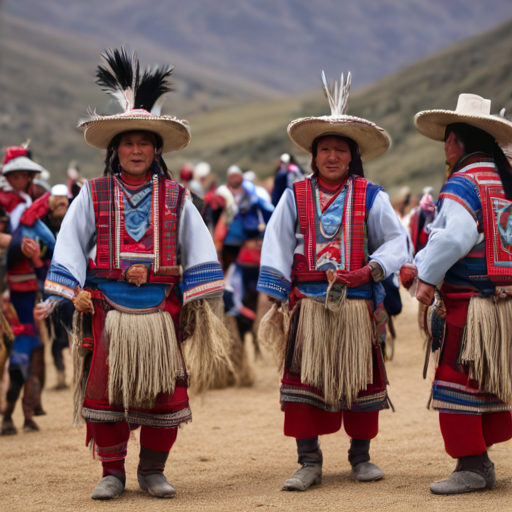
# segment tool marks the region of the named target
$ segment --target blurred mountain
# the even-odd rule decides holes
[[[426,138],[418,133],[413,123],[413,116],[421,110],[436,109],[455,110],[459,93],[474,93],[492,100],[492,113],[497,114],[505,106],[510,118],[512,110],[512,19],[491,31],[449,47],[406,67],[366,88],[353,92],[348,103],[348,114],[369,119],[388,131],[393,141],[392,148],[383,156],[365,165],[367,177],[384,186],[393,195],[404,185],[409,185],[416,193],[429,184],[439,190],[444,179],[445,161],[443,144]],[[309,98],[282,101],[267,101],[259,106],[241,106],[227,110],[223,117],[217,111],[192,120],[195,147],[205,151],[195,155],[209,158],[216,169],[226,169],[228,164],[237,163],[245,168],[252,168],[262,176],[269,175],[277,162],[277,157],[284,151],[292,152],[307,166],[310,157],[291,144],[286,132],[286,125],[294,118],[312,115],[325,115],[330,112],[327,101],[320,90]],[[236,124],[236,119],[250,118],[250,134],[239,132],[240,136],[228,145],[218,142],[210,148],[207,143],[216,141],[208,135],[208,126],[215,123],[220,133]],[[176,162],[192,154],[191,148],[175,156]],[[270,119],[276,126],[271,132],[266,125],[259,125]],[[265,109],[273,112],[273,116],[265,117]]]
[[[512,2],[508,0],[314,0],[218,0],[210,2],[203,0],[108,0],[71,1],[67,0],[5,0],[4,11],[13,16],[72,33],[118,44],[127,42],[137,47],[134,40],[150,42],[165,49],[172,62],[178,59],[187,60],[195,65],[251,80],[254,84],[292,92],[304,92],[316,88],[321,69],[336,75],[343,69],[353,71],[355,88],[366,85],[412,62],[446,46],[486,30],[512,15]]]
[[[52,183],[63,180],[67,163],[76,158],[86,178],[100,174],[102,153],[86,145],[76,123],[91,107],[101,113],[115,113],[115,107],[94,83],[95,69],[106,46],[128,43],[138,51],[142,64],[175,63],[173,78],[176,91],[170,94],[163,111],[190,119],[193,136],[191,144],[185,151],[165,156],[174,172],[186,160],[208,159],[220,175],[234,162],[268,176],[284,150],[293,151],[307,164],[307,155],[300,155],[285,133],[290,120],[303,115],[328,113],[328,105],[319,89],[321,68],[334,78],[350,69],[355,75],[348,113],[364,116],[389,130],[395,145],[385,156],[366,166],[369,177],[394,191],[406,180],[418,191],[425,183],[440,187],[444,168],[442,146],[417,135],[411,119],[418,110],[433,108],[454,108],[460,92],[473,92],[492,99],[495,112],[507,105],[512,112],[512,21],[441,50],[375,82],[375,79],[433,49],[484,29],[512,12],[511,0],[487,0],[483,2],[460,0],[363,1],[317,0],[248,1],[207,3],[191,0],[178,4],[176,0],[136,2],[132,0],[69,2],[61,0],[4,0],[0,18],[0,147],[19,143],[30,137],[35,158],[52,172]],[[369,82],[373,84],[357,89],[358,84]]]
[[[96,176],[101,169],[101,153],[84,144],[82,132],[75,128],[79,119],[86,117],[88,108],[97,109],[99,113],[114,113],[120,110],[94,82],[95,67],[101,62],[100,56],[105,48],[105,41],[100,42],[87,37],[29,21],[3,15],[0,19],[0,147],[19,144],[28,138],[32,139],[31,147],[36,158],[52,172],[52,181],[63,178],[68,161],[78,159],[86,177]],[[160,47],[134,39],[143,66],[159,63],[174,63],[175,69],[172,79],[175,91],[168,95],[162,112],[186,118],[214,109],[220,109],[252,101],[279,97],[281,93],[269,87],[256,86],[252,81],[196,66],[172,57]]]

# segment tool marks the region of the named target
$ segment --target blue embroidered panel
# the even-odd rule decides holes
[[[480,220],[482,207],[477,186],[467,178],[455,174],[443,187],[440,194],[453,194],[459,198],[469,207],[476,217]],[[439,208],[442,204],[442,198],[439,202]]]
[[[188,291],[198,286],[209,283],[223,280],[224,278],[222,270],[218,262],[209,262],[203,264],[197,265],[188,269],[184,272],[182,286],[184,292]]]
[[[151,219],[152,193],[152,187],[147,187],[132,195],[129,190],[122,188],[125,195],[124,206],[125,228],[130,237],[138,242],[144,235],[147,231],[150,225]]]
[[[372,207],[376,197],[379,192],[384,190],[383,188],[373,183],[368,181],[366,195],[366,209],[368,213],[370,211]]]
[[[288,297],[291,290],[291,283],[277,270],[271,267],[265,266],[261,267],[257,286],[257,290],[271,296],[283,301],[288,300]]]
[[[56,283],[60,284],[69,288],[74,289],[80,284],[71,273],[63,266],[59,264],[52,262],[50,266],[49,271],[46,277],[47,280]]]
[[[139,286],[126,282],[109,280],[95,279],[98,289],[113,303],[123,307],[127,307],[133,309],[143,309],[155,307],[162,303],[166,296],[170,285],[157,283],[149,283]]]

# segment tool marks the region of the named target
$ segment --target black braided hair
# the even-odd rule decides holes
[[[464,165],[464,157],[473,153],[483,153],[492,158],[496,164],[507,200],[512,200],[512,169],[508,160],[502,150],[497,143],[493,136],[483,130],[465,123],[455,123],[447,126],[444,140],[446,141],[452,131],[462,147],[463,151],[463,156],[453,167],[452,174],[460,170]]]

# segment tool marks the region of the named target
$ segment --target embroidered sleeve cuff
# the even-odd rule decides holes
[[[71,300],[76,296],[80,287],[78,282],[73,275],[69,273],[65,267],[57,264],[52,264],[46,278],[44,291],[48,295],[56,295]]]
[[[257,286],[258,291],[262,292],[281,301],[287,301],[291,290],[291,283],[276,269],[266,266],[262,266],[260,270],[260,274]]]
[[[222,296],[225,288],[224,278],[219,262],[209,262],[189,268],[184,272],[183,279],[183,299],[184,305],[193,300]]]

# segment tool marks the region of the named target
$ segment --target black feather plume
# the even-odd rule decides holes
[[[120,49],[109,49],[102,55],[106,62],[106,66],[98,66],[96,83],[101,86],[104,91],[114,96],[125,110],[132,109],[144,109],[159,116],[165,94],[173,89],[168,79],[172,72],[173,68],[169,66],[156,68],[154,71],[146,70],[141,77],[139,61],[135,52],[130,56],[124,47]]]
[[[154,71],[146,70],[140,79],[135,95],[135,108],[146,109],[149,113],[157,106],[159,110],[163,101],[163,96],[172,90],[171,83],[168,79],[172,73],[173,67],[166,66],[157,68]],[[154,112],[157,116],[161,112]]]
[[[140,77],[139,64],[136,54],[129,56],[125,48],[121,48],[121,50],[115,49],[116,50],[109,49],[102,55],[106,62],[107,66],[98,66],[96,83],[101,86],[104,91],[113,95],[125,109],[133,108],[134,99],[134,92],[137,88]]]

